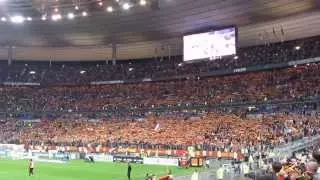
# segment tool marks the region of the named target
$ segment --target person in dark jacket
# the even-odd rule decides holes
[[[130,164],[131,163],[128,163],[127,174],[128,180],[131,180],[131,174],[132,168]]]

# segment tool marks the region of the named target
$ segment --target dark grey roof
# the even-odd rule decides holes
[[[85,18],[79,17],[72,21],[65,19],[58,22],[46,21],[40,21],[41,12],[33,4],[31,0],[8,0],[3,3],[2,14],[9,15],[20,13],[26,16],[30,15],[34,17],[34,21],[26,23],[22,25],[13,25],[9,23],[1,23],[0,27],[0,31],[3,36],[0,37],[0,44],[5,45],[9,43],[19,46],[41,45],[50,46],[67,46],[90,45],[107,45],[111,43],[126,43],[165,39],[174,37],[178,37],[186,33],[208,28],[211,27],[218,27],[235,24],[241,27],[250,24],[254,24],[277,19],[303,13],[319,10],[319,0],[159,0],[160,10],[154,10],[149,7],[135,7],[127,12],[115,12],[111,14],[104,11],[98,11],[95,7],[88,11],[91,15]],[[61,8],[62,13],[66,14],[72,7],[72,0],[60,0]],[[284,29],[288,28],[283,23]],[[86,2],[90,0],[81,0]]]
[[[121,49],[135,49],[142,46],[149,51],[160,44],[175,44],[177,51],[181,52],[181,38],[183,34],[197,31],[205,29],[214,28],[231,25],[237,25],[239,28],[239,40],[240,46],[247,46],[261,43],[261,36],[269,36],[270,41],[278,41],[273,35],[273,27],[279,34],[282,28],[285,33],[286,39],[293,39],[320,34],[320,0],[159,0],[159,9],[148,7],[134,7],[127,12],[121,11],[110,13],[88,5],[96,0],[81,0],[81,2],[89,6],[84,6],[89,15],[88,17],[78,17],[73,20],[63,19],[60,21],[54,22],[50,20],[45,21],[41,21],[41,11],[36,3],[43,0],[7,0],[1,4],[0,16],[9,16],[19,13],[25,16],[33,16],[33,21],[18,25],[0,21],[0,45],[4,47],[10,44],[18,47],[41,46],[55,47],[78,46],[108,46],[113,43],[120,44]],[[62,14],[65,14],[73,8],[72,0],[60,0]],[[106,0],[105,4],[114,0]],[[144,45],[140,45],[144,42],[149,42]],[[44,0],[49,2],[56,0]]]

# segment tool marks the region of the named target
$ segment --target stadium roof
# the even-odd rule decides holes
[[[61,50],[61,47],[81,47],[94,46],[89,49],[102,49],[104,58],[110,57],[110,44],[114,43],[119,45],[119,49],[124,51],[122,59],[128,58],[147,57],[157,47],[169,44],[175,46],[172,51],[172,55],[181,53],[181,38],[183,34],[205,29],[233,25],[237,25],[239,29],[239,40],[240,46],[247,46],[262,43],[261,39],[268,39],[272,41],[280,41],[274,34],[284,33],[286,39],[295,39],[303,37],[320,35],[320,0],[157,0],[146,0],[148,5],[140,6],[138,0],[30,0],[0,0],[0,15],[4,21],[0,21],[0,45],[4,47],[11,45],[20,48],[18,56],[22,53],[24,57],[32,58],[29,54],[35,54],[32,50],[47,47],[56,47],[50,49],[50,53],[56,56],[51,50]],[[25,17],[25,22],[18,24],[12,23],[12,17],[21,16]],[[139,52],[140,55],[130,55],[130,51],[135,51],[141,49],[150,53],[144,55]],[[58,21],[52,21],[51,16],[58,13],[62,15],[62,19]],[[123,5],[126,1],[136,6],[124,11]],[[112,13],[105,10],[110,6],[114,7]],[[75,18],[67,18],[72,12]],[[84,11],[87,13],[85,17],[81,16]],[[102,1],[104,5],[96,5]],[[41,19],[46,15],[46,20]],[[78,11],[74,8],[78,6]]]

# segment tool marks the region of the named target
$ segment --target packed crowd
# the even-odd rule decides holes
[[[319,96],[320,85],[319,80],[320,70],[320,64],[311,64],[279,70],[241,74],[219,77],[211,77],[196,79],[181,80],[124,84],[81,86],[60,86],[38,87],[4,86],[0,87],[0,102],[6,102],[0,104],[0,112],[15,114],[33,112],[39,113],[44,112],[92,112],[129,113],[133,110],[138,111],[142,109],[155,109],[163,107],[184,107],[205,106],[221,104],[252,103],[279,101],[295,101],[309,99],[317,99]]]
[[[247,171],[244,175],[253,179],[260,179],[258,180],[268,179],[294,180],[302,179],[303,180],[316,180],[320,179],[320,162],[319,143],[313,147],[308,148],[298,151],[294,153],[290,156],[279,161],[272,158],[264,157],[266,158],[260,158],[258,162],[259,168],[255,173]]]
[[[169,60],[166,58],[136,61],[127,61],[119,62],[115,65],[110,64],[105,64],[105,62],[89,63],[72,64],[52,63],[33,63],[29,64],[19,63],[15,63],[10,66],[3,64],[0,70],[0,82],[36,82],[44,84],[86,84],[93,81],[131,80],[150,78],[161,78],[189,74],[197,75],[218,70],[222,70],[259,65],[283,63],[285,62],[320,56],[319,52],[320,42],[319,37],[316,37],[280,43],[263,45],[238,49],[237,58],[233,57],[225,57],[221,59],[213,61],[205,61],[194,64],[183,64],[181,56],[174,57]]]
[[[43,119],[37,122],[29,122],[22,124],[12,120],[4,121],[0,123],[0,140],[5,143],[20,143],[38,145],[57,145],[82,147],[87,145],[96,146],[100,145],[110,147],[119,147],[156,148],[187,149],[188,146],[196,146],[201,149],[217,151],[245,151],[252,150],[269,148],[305,137],[318,135],[320,131],[319,117],[313,116],[293,115],[282,114],[261,116],[244,120],[237,115],[214,112],[210,112],[198,117],[158,116],[150,115],[143,119],[132,121],[102,119],[93,121],[88,119],[66,120],[47,120]]]
[[[253,47],[240,50],[238,59],[233,57],[215,61],[181,65],[181,61],[177,60],[169,61],[154,61],[139,63],[122,63],[117,65],[77,66],[59,66],[45,67],[30,65],[7,67],[1,67],[0,73],[1,81],[30,82],[39,82],[54,86],[0,86],[0,143],[15,143],[55,145],[92,146],[102,145],[110,147],[123,147],[134,146],[144,148],[156,148],[186,149],[191,145],[197,145],[198,149],[213,150],[240,151],[249,151],[257,148],[264,149],[308,136],[314,136],[320,134],[319,114],[320,68],[320,64],[313,63],[285,69],[237,74],[220,77],[201,77],[179,80],[136,83],[126,84],[90,85],[81,84],[93,81],[163,77],[189,73],[196,74],[222,69],[284,62],[319,56],[318,47],[320,46],[319,39],[314,38],[264,46]],[[248,117],[246,109],[237,108],[238,112],[231,111],[227,108],[223,111],[207,108],[217,106],[230,106],[243,103],[254,104],[290,103],[279,106],[261,106],[260,110],[269,111],[269,114],[257,116],[254,112]],[[170,112],[160,113],[161,108],[167,108]],[[70,82],[78,84],[77,86],[67,86]],[[297,114],[296,110],[303,109],[304,113]],[[305,110],[313,110],[313,114],[307,114]],[[298,45],[302,48],[298,50],[294,47]],[[270,110],[272,114],[277,111],[282,112],[270,115]]]

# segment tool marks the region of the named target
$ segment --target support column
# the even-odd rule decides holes
[[[8,48],[8,65],[9,67],[12,63],[13,59],[13,47],[11,44]]]
[[[169,43],[168,48],[168,58],[170,62],[171,60],[171,45]]]
[[[117,46],[117,44],[112,44],[112,64],[115,65],[116,65],[117,55],[117,49],[118,51]]]

